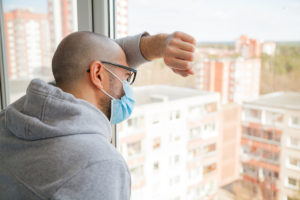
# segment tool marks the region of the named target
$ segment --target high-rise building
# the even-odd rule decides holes
[[[219,150],[220,124],[220,110],[219,95],[216,93],[202,91],[193,89],[154,85],[156,86],[149,86],[139,87],[135,89],[136,107],[130,119],[122,123],[118,127],[118,147],[127,162],[131,172],[132,182],[132,199],[197,199],[201,198],[210,199],[215,197],[219,183],[219,155],[221,151]]]
[[[64,37],[78,29],[77,20],[77,5],[75,0],[48,0],[48,15],[50,27],[51,43],[51,52],[53,53],[61,40]]]
[[[50,62],[50,45],[49,26],[47,18],[47,15],[39,13],[34,13],[29,10],[16,9],[4,13],[4,22],[6,42],[7,55],[8,67],[8,73],[10,80],[30,79],[37,75],[41,76],[49,74]]]
[[[223,59],[217,60],[201,59],[196,65],[196,87],[202,90],[215,92],[219,92],[221,95],[221,100],[223,104],[230,102],[241,103],[246,100],[256,99],[259,95],[260,82],[260,78],[261,64],[260,59],[256,58],[250,59],[238,58],[236,59]]]
[[[242,35],[236,40],[235,47],[236,53],[245,58],[251,58],[260,57],[261,55],[261,42],[256,39],[251,39],[244,35]]]
[[[124,37],[128,35],[128,0],[117,0],[116,3],[116,32],[117,38],[122,37]]]
[[[278,92],[261,96],[256,100],[246,102],[243,104],[242,123],[242,157],[241,155],[243,174],[243,179],[258,184],[261,188],[264,198],[270,200],[276,199],[281,200],[286,200],[290,199],[297,194],[297,190],[299,190],[300,180],[300,93]]]

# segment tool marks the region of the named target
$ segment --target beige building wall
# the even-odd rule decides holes
[[[278,200],[289,200],[289,198],[293,198],[297,196],[300,200],[300,193],[299,195],[300,185],[300,126],[298,127],[292,124],[292,117],[298,117],[300,120],[300,110],[297,111],[287,110],[285,114],[285,118],[284,133],[282,137],[281,146],[282,151],[281,152],[280,167],[279,188],[281,189],[278,196]],[[294,180],[296,180],[296,187],[293,186]],[[295,144],[299,144],[297,148]],[[289,178],[293,179],[289,181]]]
[[[240,155],[239,148],[240,150],[241,130],[240,126],[241,122],[241,105],[236,104],[232,103],[232,104],[223,105],[221,108],[221,124],[220,131],[221,135],[219,138],[219,147],[220,151],[219,156],[219,165],[220,169],[219,172],[219,180],[220,180],[219,184],[221,187],[234,181],[239,178],[240,162],[240,158],[239,160]]]

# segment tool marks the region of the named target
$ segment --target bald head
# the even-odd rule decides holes
[[[105,36],[98,34],[90,32],[84,31],[73,33],[64,38],[58,46],[54,54],[52,61],[52,70],[56,83],[60,85],[68,85],[74,83],[82,78],[93,61],[98,61],[103,60],[117,63],[121,62],[122,63],[126,62],[126,58],[124,53],[120,46],[116,42]]]

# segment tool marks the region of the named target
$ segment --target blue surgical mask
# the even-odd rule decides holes
[[[122,81],[118,76],[106,68],[104,68],[108,71],[118,79],[123,85],[123,89],[125,93],[125,94],[120,100],[113,97],[104,90],[102,88],[101,91],[103,92],[112,99],[111,102],[111,114],[110,121],[112,124],[116,124],[121,122],[125,120],[130,116],[132,112],[134,107],[134,103],[135,103],[132,89],[129,84],[126,80]]]

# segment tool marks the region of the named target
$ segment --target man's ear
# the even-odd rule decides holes
[[[94,61],[90,66],[90,78],[92,83],[99,89],[103,89],[104,73],[103,74],[104,70],[103,64],[99,61]]]

